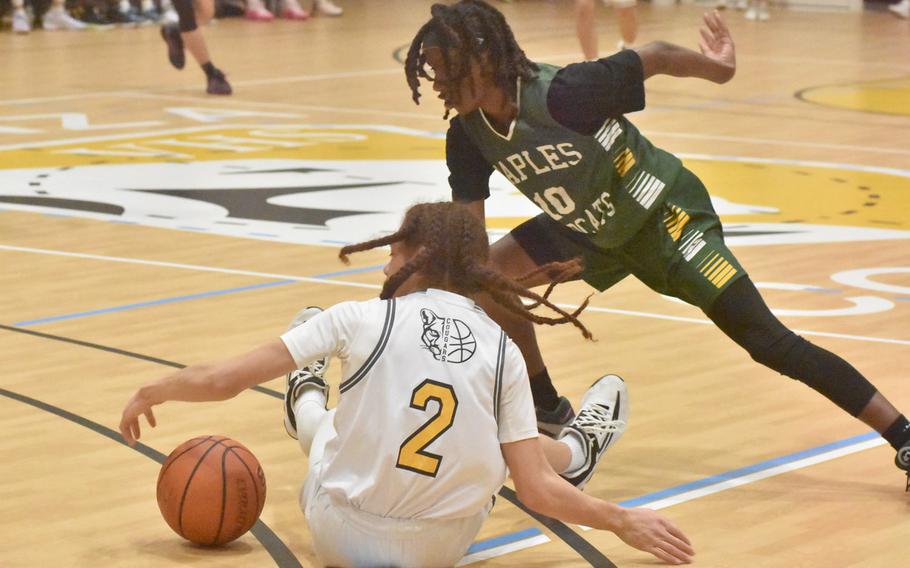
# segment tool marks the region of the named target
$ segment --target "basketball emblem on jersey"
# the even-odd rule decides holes
[[[421,336],[421,341],[423,345],[433,356],[438,361],[454,363],[462,363],[471,358],[476,350],[477,342],[471,330],[462,320],[439,316],[432,311],[424,308],[420,310],[423,329]]]

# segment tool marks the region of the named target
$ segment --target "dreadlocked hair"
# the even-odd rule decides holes
[[[462,0],[452,5],[434,4],[431,8],[431,19],[422,26],[411,43],[405,62],[405,75],[415,103],[419,105],[419,89],[420,79],[434,80],[426,70],[426,60],[422,47],[427,35],[432,33],[441,50],[445,68],[445,91],[455,96],[459,93],[462,80],[468,78],[472,93],[474,86],[470,71],[472,62],[480,62],[484,56],[492,67],[494,84],[508,94],[513,103],[516,99],[516,79],[530,80],[536,77],[538,66],[529,60],[514,38],[513,32],[499,11],[482,0]],[[447,109],[444,118],[449,118]],[[457,51],[458,57],[451,57]]]
[[[481,221],[467,209],[454,202],[416,204],[407,211],[401,226],[395,233],[376,239],[343,247],[338,256],[346,264],[350,254],[400,242],[417,252],[404,266],[388,277],[380,293],[382,299],[391,298],[395,292],[409,277],[419,272],[425,285],[469,296],[479,293],[487,293],[498,304],[533,323],[551,325],[571,323],[588,339],[592,339],[592,333],[576,318],[588,305],[589,297],[574,311],[570,313],[551,303],[547,297],[555,284],[551,285],[545,296],[541,296],[494,269],[489,263],[489,246],[487,234]],[[530,275],[545,273],[557,280],[569,279],[582,269],[578,259],[566,262],[553,262],[542,266]],[[534,313],[530,310],[542,305],[557,313],[559,317],[545,317]],[[530,306],[526,306],[519,298],[525,298],[534,303]]]

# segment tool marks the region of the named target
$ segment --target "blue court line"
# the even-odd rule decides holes
[[[476,542],[470,546],[466,554],[472,554],[500,546],[523,540],[541,535],[543,532],[535,527]]]
[[[381,264],[379,265],[375,265],[335,272],[321,274],[319,275],[313,276],[313,278],[332,278],[349,275],[364,273],[381,269],[385,266]]]
[[[873,431],[812,448],[774,458],[692,482],[687,483],[619,502],[620,507],[640,507],[670,497],[712,485],[720,482],[738,478],[757,472],[762,471],[867,441],[877,438],[879,434]],[[530,538],[544,533],[538,529],[531,528],[476,542],[467,550],[469,554]]]
[[[218,296],[264,288],[296,283],[296,280],[283,280],[241,287],[225,289],[149,301],[129,304],[94,310],[61,315],[32,320],[17,322],[12,325],[19,327],[24,327],[57,321],[73,319],[146,307],[204,298]]]
[[[719,483],[801,460],[877,438],[879,434],[875,431],[844,439],[820,446],[778,457],[695,481],[620,502],[618,504],[625,507],[639,507],[663,499]]]
[[[14,326],[24,327],[57,321],[73,319],[159,305],[219,296],[265,288],[297,283],[297,280],[281,280],[265,283],[205,292],[130,304],[81,312],[60,315],[13,323]],[[382,264],[340,271],[315,275],[309,278],[324,279],[372,271],[382,267]]]

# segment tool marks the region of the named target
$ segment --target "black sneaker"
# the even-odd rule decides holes
[[[580,467],[573,471],[564,472],[561,476],[581,490],[592,476],[599,461],[606,449],[615,444],[625,431],[629,413],[628,393],[624,381],[616,375],[606,375],[594,383],[584,395],[578,416],[563,431],[559,438],[567,436],[576,436],[585,448],[585,461]]]
[[[558,406],[552,410],[546,410],[539,407],[535,407],[538,428],[539,432],[549,437],[554,438],[558,437],[564,428],[570,424],[575,417],[575,413],[568,399],[564,396],[560,396]]]
[[[184,68],[186,59],[185,60],[184,45],[177,24],[166,24],[160,27],[160,33],[167,46],[168,56],[169,61],[176,69],[180,69]]]
[[[910,441],[907,441],[897,453],[895,459],[895,463],[898,468],[907,472],[907,478],[906,491],[910,493]]]
[[[110,23],[123,27],[137,27],[140,25],[145,23],[145,20],[132,10],[126,12],[122,12],[117,9],[111,9],[108,14],[108,19]]]
[[[311,365],[287,374],[286,392],[284,398],[284,407],[285,411],[284,424],[287,432],[292,438],[297,439],[296,420],[294,405],[301,394],[307,389],[315,388],[321,390],[325,397],[327,406],[329,391],[328,385],[323,378],[329,362],[327,358],[315,360]],[[310,306],[298,312],[287,329],[293,329],[302,324],[317,314],[323,311],[321,308]]]
[[[216,69],[213,73],[207,76],[207,87],[206,91],[208,94],[226,96],[232,94],[232,89],[225,76],[220,70]]]
[[[143,11],[139,14],[145,21],[147,25],[155,24],[161,21],[162,17],[161,13],[154,6],[148,10]]]

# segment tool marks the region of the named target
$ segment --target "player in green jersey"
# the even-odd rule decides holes
[[[698,52],[664,42],[653,43],[599,60],[557,67],[528,60],[501,13],[481,0],[463,0],[451,5],[433,4],[430,19],[417,33],[406,56],[406,78],[417,103],[421,78],[430,81],[447,111],[456,110],[447,134],[446,155],[453,198],[484,219],[484,201],[489,195],[489,178],[495,168],[544,212],[520,225],[491,247],[491,260],[506,274],[517,277],[549,262],[582,257],[585,267],[580,278],[602,291],[631,274],[658,292],[698,306],[726,334],[757,361],[809,386],[877,431],[897,450],[896,464],[910,471],[910,423],[865,377],[843,359],[797,336],[773,316],[745,271],[724,243],[722,228],[703,183],[674,156],[652,145],[624,116],[644,108],[644,80],[656,74],[702,78],[719,84],[729,81],[736,71],[735,50],[729,31],[717,12],[705,14]],[[481,304],[520,346],[528,367],[541,429],[555,436],[574,414],[568,401],[556,393],[541,356],[532,325],[481,299]],[[558,276],[539,273],[531,286],[547,284]]]

